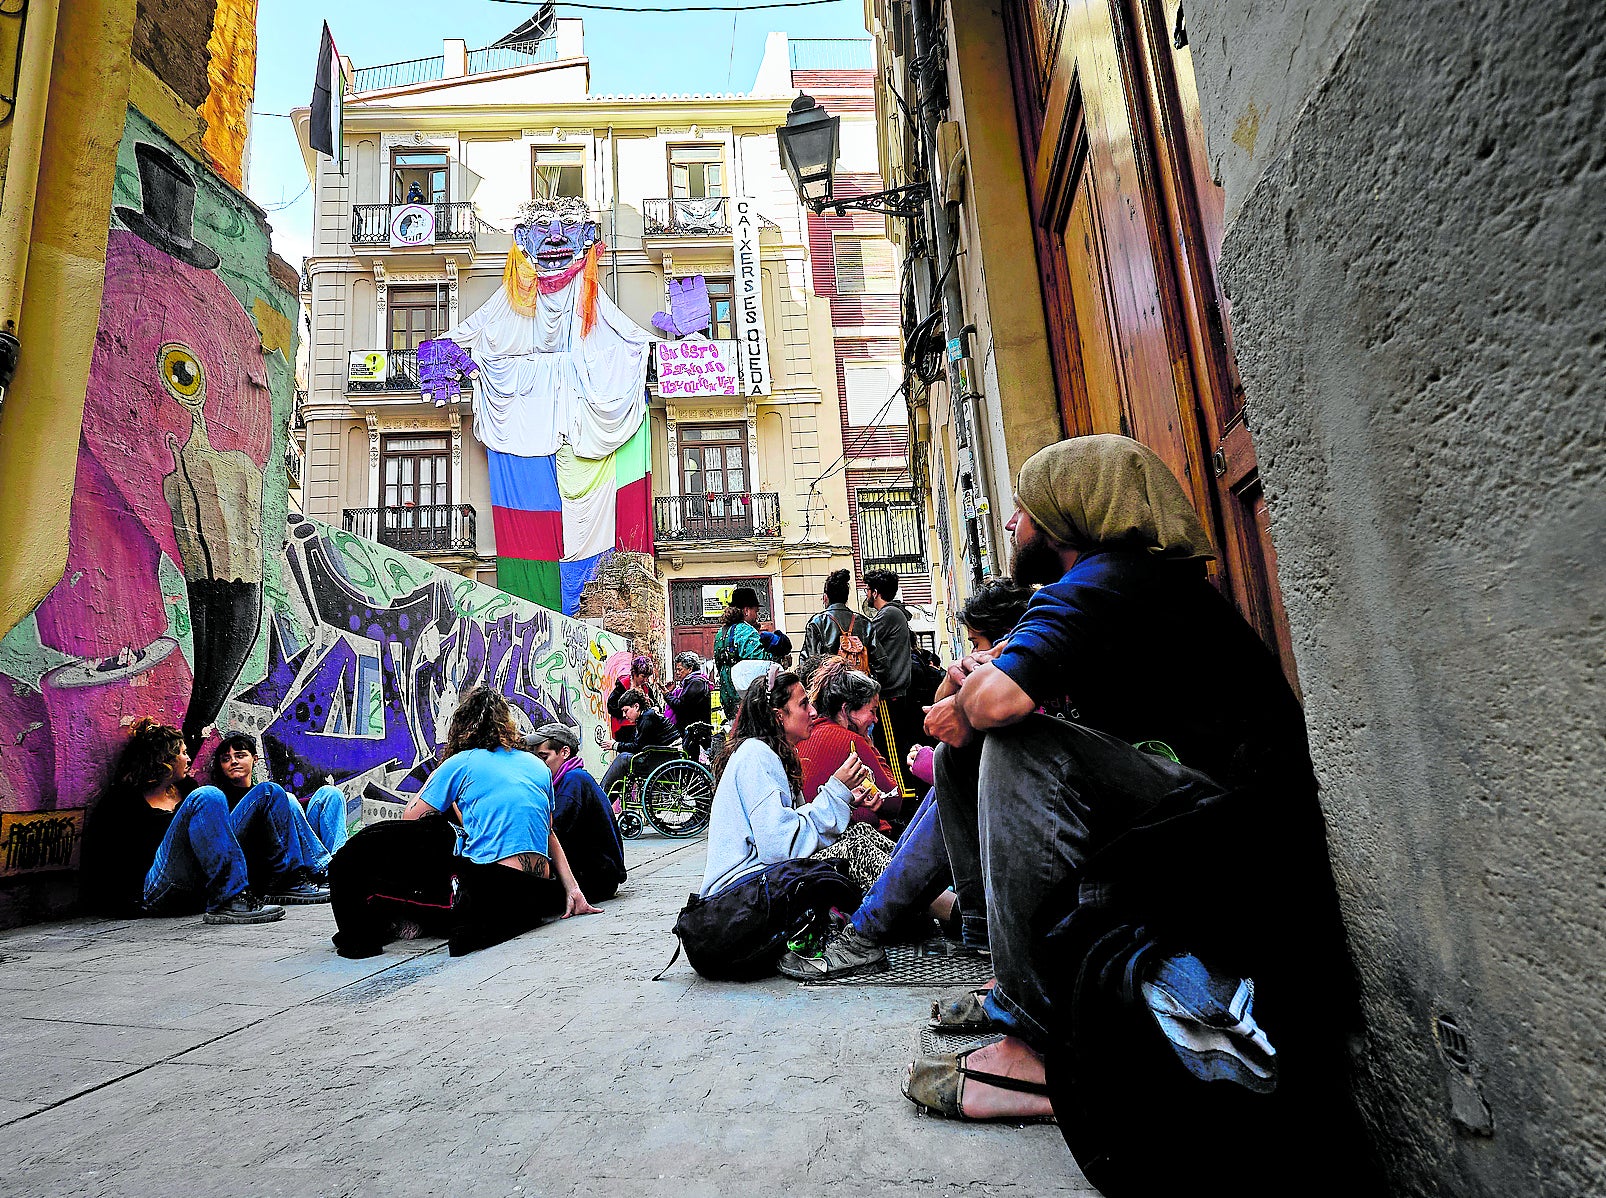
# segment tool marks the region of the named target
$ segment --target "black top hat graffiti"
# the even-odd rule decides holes
[[[114,210],[117,216],[130,230],[151,245],[188,264],[206,270],[216,269],[220,263],[219,255],[212,249],[194,239],[193,228],[196,188],[190,174],[176,157],[155,145],[140,142],[134,148],[141,184],[143,211],[119,205]]]

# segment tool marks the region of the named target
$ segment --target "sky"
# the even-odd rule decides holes
[[[259,52],[247,191],[269,213],[275,250],[297,267],[310,248],[312,208],[307,176],[290,120],[281,115],[310,102],[322,23],[327,20],[338,49],[356,68],[440,54],[444,37],[462,38],[471,49],[489,45],[529,17],[535,7],[492,0],[455,0],[447,4],[424,4],[411,0],[268,0],[258,8]],[[558,4],[559,17],[583,17],[592,94],[747,91],[753,83],[768,32],[783,31],[794,37],[865,37],[862,0],[835,0],[817,6],[742,13],[624,13],[581,11]],[[641,0],[644,4],[668,7],[686,0]],[[736,0],[698,0],[712,5]]]

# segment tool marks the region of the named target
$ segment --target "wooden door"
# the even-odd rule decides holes
[[[1222,233],[1222,196],[1209,176],[1191,64],[1178,0],[1015,0],[1007,8],[1015,91],[1065,433],[1121,432],[1153,448],[1183,483],[1211,532],[1219,554],[1215,577],[1294,673],[1267,527],[1265,507],[1232,354],[1225,301],[1216,272]]]

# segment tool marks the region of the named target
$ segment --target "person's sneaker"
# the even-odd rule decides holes
[[[777,968],[782,975],[800,981],[834,980],[880,972],[889,968],[885,950],[861,935],[849,924],[827,941],[818,956],[803,956],[789,951],[781,960]]]
[[[248,891],[237,895],[221,907],[204,913],[202,917],[204,923],[225,925],[266,923],[276,921],[284,917],[285,912],[282,906],[266,903]]]
[[[330,888],[325,884],[321,884],[309,877],[303,876],[292,885],[280,888],[268,897],[268,902],[287,905],[302,905],[324,903],[330,902]]]

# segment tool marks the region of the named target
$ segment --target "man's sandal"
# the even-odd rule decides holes
[[[958,1053],[917,1059],[911,1065],[903,1087],[904,1096],[928,1113],[959,1121],[1029,1124],[1057,1123],[1055,1115],[1003,1115],[980,1118],[963,1113],[962,1098],[966,1079],[1010,1091],[1044,1097],[1050,1093],[1044,1084],[967,1068],[965,1062],[972,1053],[988,1045],[984,1043]]]
[[[939,1032],[954,1033],[972,1033],[1009,1030],[989,1016],[982,1002],[988,989],[971,990],[946,1004],[933,1000],[928,1027]]]

